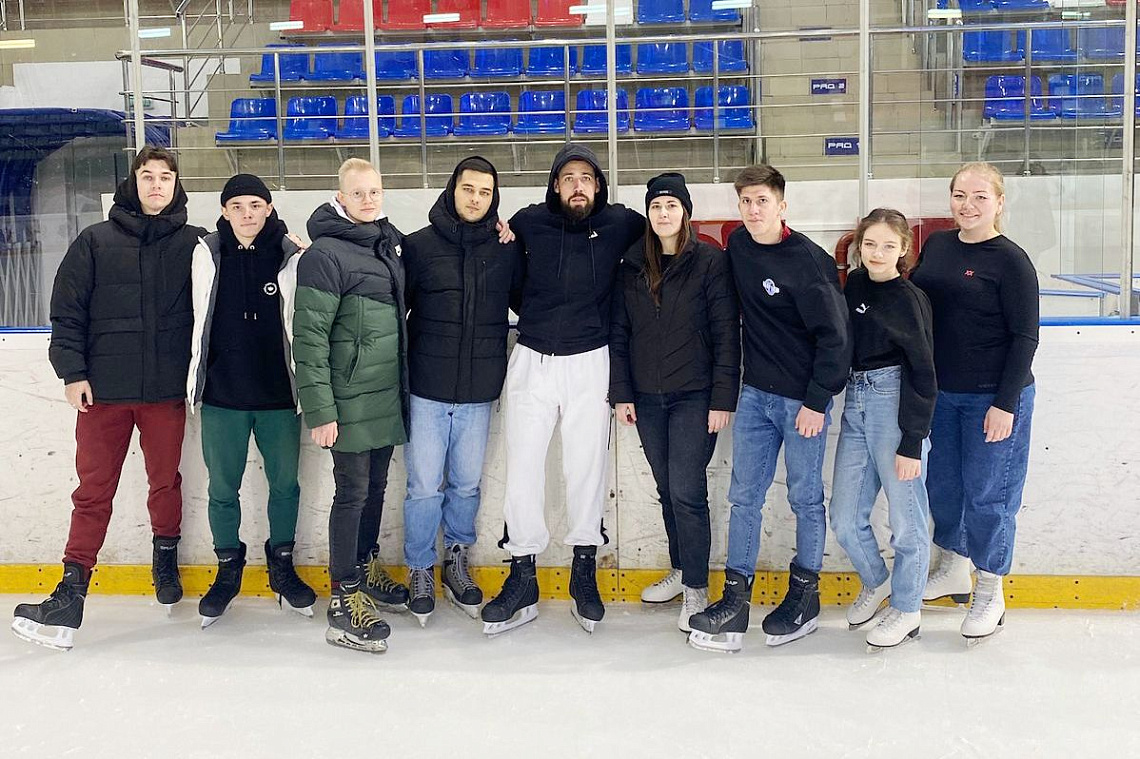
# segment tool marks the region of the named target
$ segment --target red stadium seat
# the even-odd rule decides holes
[[[458,13],[460,17],[459,21],[436,24],[431,24],[431,28],[458,28],[469,29],[477,27],[480,21],[480,0],[438,0],[436,13]]]
[[[291,0],[290,7],[290,21],[300,21],[304,23],[303,31],[325,31],[333,25],[333,11],[332,0]]]
[[[482,24],[483,28],[521,28],[528,27],[531,23],[531,5],[529,0],[487,0],[487,12]]]
[[[576,0],[538,0],[537,13],[533,22],[535,26],[576,26],[584,23],[584,15],[570,14],[568,9],[573,5],[580,5],[584,3]]]
[[[348,32],[364,30],[364,8],[362,0],[340,0],[339,7],[339,16],[336,24],[331,27],[334,31],[343,31]],[[374,22],[378,23],[382,17],[383,7],[383,0],[372,0]]]
[[[431,13],[431,0],[400,0],[400,2],[388,3],[388,18],[380,27],[386,30],[424,29],[423,16]]]

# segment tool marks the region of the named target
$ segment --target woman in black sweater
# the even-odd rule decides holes
[[[861,266],[849,274],[844,293],[851,320],[854,351],[836,457],[830,517],[837,538],[862,580],[862,589],[846,616],[853,629],[873,620],[884,601],[890,598],[889,608],[867,635],[867,643],[874,648],[892,647],[918,636],[922,597],[929,562],[928,503],[924,469],[937,390],[935,378],[930,304],[923,292],[902,277],[912,235],[905,217],[897,211],[877,208],[859,224],[854,239]],[[886,493],[895,556],[893,573],[888,573],[869,521],[880,488]]]
[[[642,601],[662,603],[684,595],[678,628],[689,633],[688,617],[706,609],[710,536],[706,472],[718,432],[725,428],[736,406],[740,379],[740,323],[738,306],[726,253],[699,241],[690,226],[692,205],[682,174],[665,173],[647,182],[646,206],[651,229],[625,255],[615,290],[610,344],[611,364],[610,399],[622,424],[636,425],[658,489],[669,546],[672,572],[642,593]]]
[[[1004,621],[1003,578],[1011,568],[1016,519],[1026,478],[1035,387],[1031,367],[1038,340],[1039,312],[1037,273],[1026,252],[1000,233],[1005,189],[1001,173],[990,164],[974,163],[963,166],[952,179],[950,204],[958,229],[932,235],[923,247],[921,260],[911,280],[929,295],[934,317],[934,353],[939,392],[931,433],[932,447],[928,482],[935,543],[942,560],[924,590],[924,600],[949,596],[962,603],[971,592],[970,561],[977,569],[977,583],[961,632],[968,640],[992,635]]]

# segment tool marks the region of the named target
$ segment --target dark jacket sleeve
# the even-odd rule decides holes
[[[1010,413],[1015,413],[1019,397],[1031,372],[1032,362],[1038,345],[1039,321],[1039,286],[1036,270],[1026,254],[1019,250],[1002,276],[999,294],[1001,305],[1010,337],[1009,349],[994,401],[995,406]]]
[[[707,305],[713,362],[710,410],[735,411],[740,389],[741,337],[740,315],[738,302],[727,253],[708,245],[702,245],[702,254],[710,256],[710,263],[704,279],[704,288]]]
[[[897,341],[904,352],[905,363],[902,374],[898,422],[903,435],[896,454],[913,459],[921,459],[923,441],[929,434],[937,396],[937,385],[933,353],[932,314],[929,302],[924,293],[916,288],[909,288],[906,306],[911,312],[903,323],[913,327]]]
[[[94,285],[94,269],[89,237],[86,230],[72,243],[65,255],[55,276],[50,305],[50,318],[52,329],[49,347],[49,359],[58,377],[68,384],[87,379],[87,357],[86,352],[89,321],[89,304]]]
[[[646,218],[633,209],[625,208],[624,210],[626,215],[625,222],[626,240],[625,238],[623,250],[627,249],[639,241],[645,233],[646,229]]]
[[[312,429],[339,419],[331,383],[330,350],[331,331],[341,301],[341,274],[335,260],[319,247],[317,243],[299,259],[298,266],[298,283],[293,328],[294,332],[293,353],[296,365],[296,381],[298,396],[306,424]]]
[[[521,312],[522,296],[526,272],[526,258],[524,246],[520,238],[510,244],[509,250],[512,257],[512,276],[509,297],[509,306],[516,315]]]
[[[413,311],[415,307],[415,297],[419,282],[419,256],[416,249],[415,239],[419,235],[413,235],[405,238],[401,244],[402,253],[401,257],[404,271],[404,304],[407,312],[404,316]]]
[[[609,401],[612,407],[620,403],[634,403],[635,393],[631,372],[630,346],[631,326],[625,304],[626,295],[625,291],[627,276],[624,265],[619,272],[611,303],[611,327],[609,347],[610,357],[610,386]]]
[[[846,303],[840,291],[835,267],[831,266],[827,271],[813,255],[813,264],[808,273],[808,280],[798,291],[795,300],[796,308],[815,344],[815,351],[812,375],[807,388],[804,405],[815,412],[824,413],[832,397],[844,388],[850,369],[852,354],[849,319]]]

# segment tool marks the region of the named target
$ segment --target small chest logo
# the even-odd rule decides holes
[[[266,282],[262,289],[265,295],[272,297],[278,293],[278,285],[274,282]]]
[[[861,303],[855,310],[857,314],[864,314],[868,311],[868,307],[865,303]]]
[[[402,246],[400,245],[396,245],[394,249],[395,254],[398,258],[402,256]]]
[[[769,296],[773,296],[780,293],[780,289],[771,278],[768,278],[763,281],[762,285]]]
[[[967,269],[963,274],[967,277],[973,277],[975,273],[973,269]]]

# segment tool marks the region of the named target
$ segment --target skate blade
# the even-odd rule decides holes
[[[889,597],[879,606],[869,618],[861,622],[855,623],[848,620],[848,629],[852,631],[866,627],[869,624],[880,618],[886,609],[889,608]]]
[[[742,650],[744,633],[734,632],[714,634],[692,629],[688,637],[689,645],[699,650],[722,653],[738,653]]]
[[[591,634],[594,632],[596,624],[601,620],[593,620],[583,617],[578,611],[576,607],[571,607],[571,613],[583,630]]]
[[[376,654],[384,653],[387,649],[387,641],[383,639],[370,641],[359,639],[341,630],[329,628],[326,632],[326,642],[333,646],[346,648],[350,650]]]
[[[174,615],[174,610],[175,604],[163,604],[159,604],[164,608],[164,612],[167,618],[172,618]]]
[[[484,629],[483,631],[486,636],[495,636],[507,632],[532,621],[537,618],[537,604],[521,608],[513,617],[505,621],[499,622],[484,622]]]
[[[276,598],[280,609],[293,612],[307,618],[312,618],[314,614],[312,605],[301,607],[292,606],[283,596],[279,595]]]
[[[817,619],[812,619],[804,623],[800,629],[792,633],[777,635],[768,634],[766,640],[766,645],[773,647],[784,645],[804,637],[814,632],[818,629],[818,623]]]
[[[423,613],[424,614],[412,612],[413,616],[415,617],[421,628],[426,628],[427,622],[433,612]]]
[[[478,619],[480,611],[480,604],[465,604],[461,603],[452,591],[450,587],[444,584],[444,592],[445,598],[454,606],[473,619]]]
[[[969,605],[971,597],[970,593],[964,594],[949,594],[932,598],[922,598],[922,608],[929,610],[942,610],[963,608]]]
[[[867,642],[867,653],[874,654],[897,648],[909,642],[920,639],[920,628],[915,628],[906,635],[902,640],[892,645],[878,645]]]
[[[966,642],[968,649],[975,648],[1004,629],[1004,621],[1005,615],[1003,614],[993,632],[984,635],[974,636],[962,635]]]
[[[16,636],[26,641],[49,649],[61,651],[70,651],[73,646],[74,629],[70,628],[44,625],[22,617],[17,617],[12,621],[11,628]],[[48,630],[53,630],[54,634],[44,634]]]
[[[369,596],[373,602],[375,606],[378,610],[401,614],[409,611],[409,607],[407,603],[397,604],[393,604],[381,602]]]
[[[218,616],[214,617],[202,616],[201,619],[201,629],[205,629],[211,626],[218,621],[222,617]]]

